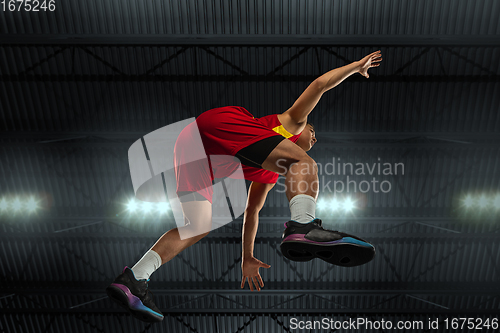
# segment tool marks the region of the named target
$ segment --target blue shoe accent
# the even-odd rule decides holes
[[[351,237],[346,237],[342,238],[342,241],[346,243],[355,244],[367,247],[374,248],[373,245],[369,244],[369,243],[358,240]]]

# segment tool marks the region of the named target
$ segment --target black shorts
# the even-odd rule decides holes
[[[283,135],[276,135],[256,142],[238,151],[235,156],[239,159],[241,163],[248,166],[262,169],[262,165],[269,155],[279,143],[286,139]]]

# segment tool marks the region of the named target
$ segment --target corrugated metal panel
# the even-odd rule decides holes
[[[372,208],[396,208],[396,212],[406,208],[444,208],[447,215],[460,208],[463,194],[481,191],[494,193],[500,186],[498,177],[500,164],[497,148],[470,149],[465,143],[439,149],[427,148],[409,148],[402,144],[393,144],[394,148],[371,147],[369,142],[364,148],[349,148],[349,142],[342,148],[328,148],[328,142],[312,151],[311,155],[319,165],[320,198],[348,195],[361,199],[359,215],[373,215]],[[40,148],[5,147],[2,151],[2,197],[21,196],[50,197],[52,213],[64,213],[57,209],[66,208],[77,212],[81,209],[96,207],[108,207],[120,215],[133,193],[125,145],[107,148],[99,148],[99,142],[82,147],[76,141],[73,148],[63,148],[51,147],[51,143],[39,144]],[[280,179],[268,198],[267,205],[277,208],[288,208],[288,203],[284,194],[284,179]],[[392,175],[384,175],[386,163],[390,163]],[[364,175],[356,175],[356,170],[360,170],[359,162],[363,164]],[[369,169],[375,167],[371,176]],[[83,144],[89,144],[85,138]],[[331,164],[335,164],[335,172]],[[381,182],[386,182],[381,188]]]
[[[319,53],[321,66],[317,65],[315,52],[309,50],[288,64],[287,61],[299,52],[300,48],[213,48],[214,55],[198,49],[191,49],[154,72],[168,80],[171,74],[176,78],[171,82],[141,82],[141,80],[155,79],[155,75],[140,77],[117,76],[126,82],[106,82],[102,75],[133,75],[145,73],[170,55],[175,54],[175,49],[152,48],[152,55],[161,50],[162,55],[150,61],[146,49],[128,48],[92,48],[92,53],[97,54],[113,66],[114,70],[78,48],[75,66],[68,50],[28,72],[38,75],[43,82],[25,82],[22,75],[17,80],[14,76],[1,84],[3,130],[94,131],[148,131],[179,120],[195,116],[210,108],[227,105],[242,105],[258,117],[273,113],[281,113],[289,107],[313,79],[328,70],[346,64],[321,48]],[[498,82],[487,79],[500,74],[500,67],[493,61],[500,52],[500,48],[482,48],[470,55],[467,48],[442,52],[443,66],[439,62],[440,56],[434,48],[406,67],[403,65],[422,52],[417,48],[388,49],[384,57],[387,61],[372,73],[373,80],[361,80],[357,75],[331,91],[327,92],[311,116],[319,131],[362,132],[390,131],[497,132],[500,128]],[[41,61],[39,57],[20,65],[18,60],[27,48],[2,48],[7,56],[1,66],[5,75],[17,75]],[[347,58],[356,59],[369,51],[358,50]],[[284,75],[289,82],[276,82],[273,75]],[[351,49],[338,49],[339,54],[352,53]],[[72,68],[77,75],[87,73],[73,81]],[[53,53],[55,49],[46,51],[44,55]]]
[[[291,2],[283,1],[266,2],[253,0],[221,2],[213,1],[153,1],[145,2],[128,0],[124,1],[113,0],[105,2],[95,1],[87,1],[83,3],[75,1],[56,2],[56,10],[52,12],[40,12],[35,16],[30,12],[5,12],[6,19],[0,27],[0,33],[37,34],[217,34],[283,34],[287,35],[302,34],[307,35],[330,34],[374,35],[387,34],[395,35],[420,34],[432,35],[475,34],[498,34],[500,30],[497,19],[500,9],[497,1],[491,0],[474,1],[468,0],[417,1],[403,2],[395,0],[377,1],[351,1],[345,0],[332,2],[327,0],[309,1],[303,0]]]
[[[491,237],[483,240],[472,235],[491,233],[495,226],[478,223],[467,228],[466,224],[449,224],[448,230],[471,235],[470,240],[447,238],[450,232],[442,229],[447,227],[440,224],[437,229],[429,225],[421,225],[417,218],[414,223],[397,228],[392,224],[374,226],[331,223],[326,224],[327,228],[338,229],[355,234],[378,235],[374,242],[378,254],[370,264],[348,269],[330,265],[322,261],[314,261],[303,263],[289,262],[283,259],[277,242],[283,229],[280,222],[271,226],[276,238],[259,239],[255,247],[255,256],[272,267],[263,271],[265,282],[300,282],[307,286],[305,281],[324,282],[364,282],[369,277],[370,281],[417,282],[495,282],[495,268],[490,265],[496,261],[500,248]],[[11,239],[2,238],[2,272],[9,282],[33,284],[44,282],[108,282],[127,265],[131,267],[164,231],[171,229],[165,223],[153,226],[147,225],[133,228],[123,240],[112,235],[116,233],[123,234],[125,225],[117,222],[112,225],[97,224],[83,228],[75,228],[75,223],[66,224],[66,228],[56,230],[74,229],[55,233],[41,232],[46,238],[22,239],[23,232],[13,232],[10,226],[4,224],[2,229]],[[153,281],[163,281],[178,282],[190,285],[194,282],[217,285],[224,281],[227,289],[237,289],[241,280],[240,262],[241,256],[241,233],[231,232],[233,239],[226,236],[208,238],[187,249],[155,273]],[[428,240],[420,238],[412,240],[410,235],[421,235],[427,233],[431,235]],[[285,283],[276,289],[287,289]],[[141,229],[152,230],[145,234]],[[267,228],[261,227],[261,233]],[[109,237],[101,236],[108,233]]]

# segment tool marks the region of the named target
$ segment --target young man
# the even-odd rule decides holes
[[[290,204],[291,220],[286,222],[281,249],[284,256],[293,261],[306,261],[317,258],[339,266],[354,266],[363,264],[373,259],[376,250],[371,244],[357,237],[336,231],[322,229],[321,220],[315,218],[315,208],[318,191],[318,179],[316,163],[305,153],[316,143],[314,128],[307,121],[308,116],[325,92],[335,87],[352,74],[359,73],[368,78],[368,68],[380,66],[381,54],[379,50],[360,60],[328,72],[315,79],[287,111],[256,119],[242,107],[226,107],[209,110],[200,115],[193,124],[186,127],[177,140],[175,149],[177,190],[186,224],[185,228],[196,229],[190,238],[180,237],[180,228],[175,228],[165,233],[155,244],[131,269],[127,267],[106,290],[109,297],[130,311],[135,317],[148,322],[162,321],[163,315],[153,302],[153,297],[147,286],[151,274],[163,264],[169,261],[186,248],[194,244],[209,233],[212,217],[212,182],[214,178],[227,177],[234,168],[230,163],[195,163],[187,157],[198,149],[187,143],[199,132],[204,152],[208,156],[219,155],[236,156],[243,166],[245,179],[251,180],[244,217],[241,289],[247,280],[251,290],[259,290],[264,285],[259,272],[259,267],[270,268],[253,256],[254,241],[257,230],[259,212],[263,206],[268,193],[276,182],[279,174],[285,176],[286,194]],[[304,184],[308,186],[293,186],[293,184]]]

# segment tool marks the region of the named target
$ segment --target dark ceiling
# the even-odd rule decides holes
[[[500,193],[500,2],[495,0],[381,1],[203,1],[58,1],[54,12],[3,11],[0,26],[0,201],[32,196],[41,200],[37,213],[14,212],[11,208],[0,210],[0,331],[14,332],[293,332],[291,318],[348,320],[358,318],[381,320],[439,320],[439,331],[445,331],[445,320],[455,317],[488,318],[499,313],[500,210],[494,203],[465,210],[462,200],[466,195],[491,197]],[[108,300],[104,289],[124,267],[133,265],[162,233],[175,226],[171,214],[162,217],[127,213],[124,204],[134,196],[127,156],[129,145],[149,132],[219,106],[239,104],[258,117],[287,110],[312,80],[328,70],[342,66],[380,48],[384,56],[383,65],[371,71],[369,80],[355,75],[325,95],[311,115],[319,142],[309,154],[321,165],[338,160],[353,163],[404,163],[404,174],[379,176],[392,186],[388,193],[341,193],[355,197],[359,205],[352,214],[318,211],[327,227],[349,232],[369,240],[378,248],[375,260],[361,267],[343,268],[316,261],[301,263],[288,261],[279,250],[283,223],[289,219],[288,202],[277,186],[270,194],[263,210],[255,248],[256,257],[273,266],[262,273],[266,287],[259,293],[241,289],[241,218],[215,231],[158,270],[149,283],[166,318],[161,324],[149,325],[137,321]],[[348,181],[347,175],[325,175],[321,182]],[[349,178],[359,183],[373,178],[365,174]],[[324,187],[320,197],[326,200],[334,195]]]

